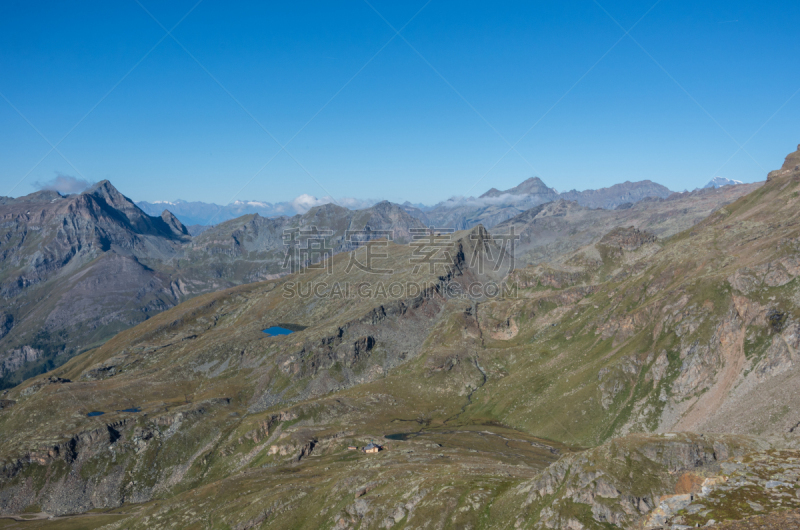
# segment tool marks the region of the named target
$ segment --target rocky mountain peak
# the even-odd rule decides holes
[[[135,207],[135,204],[121,193],[108,180],[104,180],[97,183],[82,193],[87,195],[91,195],[98,198],[102,198],[106,203],[115,208],[120,209],[126,209],[131,207]]]
[[[796,152],[791,153],[787,156],[781,169],[770,172],[767,179],[768,181],[778,177],[785,176],[794,173],[800,173],[800,144]]]
[[[377,203],[370,208],[377,211],[385,211],[389,210],[402,209],[400,206],[386,200]]]
[[[325,216],[334,215],[342,215],[346,214],[349,210],[348,209],[333,203],[328,203],[323,205],[317,206],[310,209],[302,216],[308,218],[313,218],[321,215]]]
[[[190,236],[188,229],[180,222],[177,217],[168,210],[165,209],[161,214],[161,218],[167,225],[173,233],[179,236]]]
[[[715,177],[704,186],[704,189],[711,188],[718,188],[723,186],[732,185],[738,185],[744,182],[740,181],[717,176],[719,177]]]
[[[798,170],[798,165],[800,165],[800,145],[798,145],[797,151],[791,153],[787,156],[781,170]]]
[[[531,177],[515,187],[506,192],[516,195],[527,194],[554,194],[556,191],[546,186],[542,180],[537,177]]]
[[[479,197],[482,198],[489,198],[498,197],[504,195],[539,195],[556,196],[557,192],[553,189],[546,186],[542,180],[537,177],[530,177],[517,186],[504,191],[503,192],[494,187]]]

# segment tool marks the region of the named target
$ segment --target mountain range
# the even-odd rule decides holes
[[[534,263],[555,252],[589,243],[617,224],[630,223],[666,236],[686,228],[718,207],[746,193],[750,188],[739,186],[726,188],[726,193],[671,194],[666,188],[648,181],[620,184],[609,188],[560,194],[535,177],[506,192],[491,190],[479,198],[433,207],[424,211],[410,204],[398,205],[384,201],[364,210],[350,210],[330,203],[312,208],[303,214],[267,218],[255,212],[199,230],[189,230],[169,209],[150,216],[105,180],[80,194],[63,196],[54,191],[43,191],[15,199],[0,198],[4,234],[0,248],[0,323],[0,388],[12,386],[29,377],[55,367],[82,351],[97,346],[120,331],[137,324],[196,295],[251,282],[276,278],[287,273],[285,232],[313,227],[331,232],[324,239],[332,254],[354,249],[360,242],[347,241],[348,232],[369,227],[374,231],[363,240],[385,237],[381,231],[392,230],[396,242],[407,243],[412,239],[411,230],[432,226],[465,229],[481,224],[491,228],[510,219],[528,231],[518,253],[521,264]],[[528,218],[542,214],[541,205],[565,203],[564,197],[572,197],[561,231],[540,234]]]
[[[284,274],[284,231],[314,226],[332,230],[325,243],[336,253],[353,245],[345,239],[346,232],[370,226],[377,233],[392,227],[399,238],[408,238],[409,228],[423,228],[422,224],[391,203],[380,203],[368,209],[352,211],[330,204],[313,208],[303,215],[266,219],[256,213],[222,223],[193,238],[183,224],[166,209],[158,217],[148,215],[105,180],[80,194],[63,196],[54,191],[43,191],[19,198],[0,198],[2,229],[0,251],[0,388],[11,386],[31,376],[66,362],[70,357],[98,345],[119,332],[198,294]],[[378,236],[365,233],[361,238],[364,242]]]
[[[428,224],[457,229],[464,229],[481,223],[488,227],[503,221],[529,208],[561,198],[574,201],[591,208],[613,208],[621,204],[636,202],[646,197],[667,198],[672,192],[665,187],[650,181],[628,182],[601,189],[560,193],[544,184],[539,178],[533,177],[513,188],[502,192],[493,188],[477,198],[454,198],[432,206],[407,203],[403,205],[410,214]],[[335,202],[331,199],[317,199],[308,195],[304,195],[290,202],[274,203],[258,201],[237,201],[225,206],[200,202],[174,201],[140,202],[136,204],[147,214],[157,216],[165,207],[182,221],[193,235],[201,232],[205,227],[249,214],[258,214],[263,217],[273,217],[306,213],[312,206]],[[379,201],[360,201],[353,199],[339,200],[342,205],[351,209],[371,206]]]
[[[764,184],[701,190],[597,211],[565,198],[543,204],[491,228],[495,235],[520,225],[521,251],[531,265],[508,270],[485,266],[481,258],[500,258],[503,241],[481,225],[451,234],[438,267],[419,267],[417,246],[375,239],[355,249],[342,247],[327,269],[315,268],[198,295],[157,314],[53,370],[0,393],[0,514],[31,518],[74,515],[40,524],[133,529],[160,528],[502,528],[572,530],[717,528],[720,521],[745,519],[789,529],[800,505],[800,444],[797,405],[800,377],[800,146]],[[164,239],[156,248],[184,251],[173,265],[224,256],[221,266],[237,264],[239,256],[257,255],[276,230],[255,215],[232,224],[216,236],[203,232],[205,244],[189,239],[178,224],[138,216],[118,199],[131,227]],[[332,243],[364,214],[324,207],[293,220],[292,229],[349,215],[347,222],[330,226]],[[405,220],[409,235],[422,223],[388,202],[368,215]],[[375,250],[392,275],[349,267]],[[50,207],[18,205],[14,209],[29,221]],[[576,241],[562,246],[538,245],[529,234]],[[263,333],[278,326],[283,334]]]

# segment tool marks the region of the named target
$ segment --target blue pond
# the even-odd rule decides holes
[[[92,411],[87,414],[88,417],[94,417],[103,415],[105,413],[101,411]]]
[[[268,328],[262,331],[270,336],[287,335],[293,333],[293,331],[282,327],[277,326],[273,326]]]
[[[137,407],[133,408],[131,408],[127,409],[119,410],[116,412],[135,413],[141,412],[141,409]]]

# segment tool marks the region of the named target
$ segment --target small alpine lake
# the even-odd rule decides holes
[[[266,328],[261,331],[271,337],[284,335],[288,335],[305,329],[307,327],[293,324],[287,324],[281,323]]]
[[[294,331],[281,327],[277,326],[273,326],[268,328],[262,331],[270,336],[287,335],[293,333]]]

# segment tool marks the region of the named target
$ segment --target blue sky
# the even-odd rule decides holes
[[[627,180],[651,179],[676,190],[701,186],[716,175],[746,181],[763,180],[800,141],[799,11],[795,2],[690,1],[626,1],[452,2],[443,0],[304,2],[223,2],[218,0],[37,2],[6,0],[0,10],[0,195],[25,195],[60,174],[93,181],[108,179],[133,200],[198,200],[223,204],[240,198],[280,202],[304,194],[433,203],[455,195],[477,195],[492,187],[506,189],[535,174],[559,190],[596,188]]]

